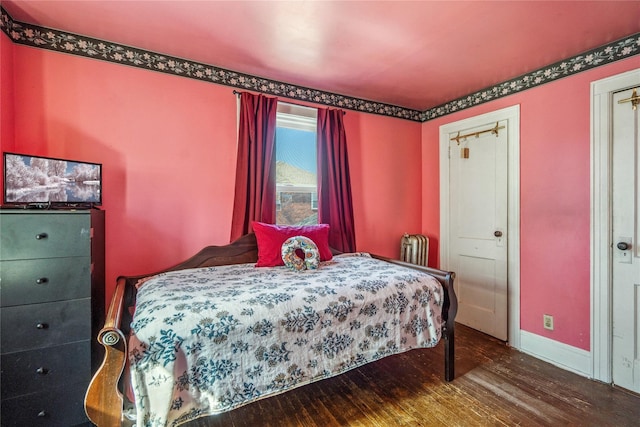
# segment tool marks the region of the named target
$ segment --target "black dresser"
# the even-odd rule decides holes
[[[0,426],[72,426],[88,423],[83,406],[84,396],[92,375],[102,357],[102,347],[94,340],[104,320],[104,211],[95,209],[83,210],[13,210],[1,209],[0,214],[0,376],[1,395]]]

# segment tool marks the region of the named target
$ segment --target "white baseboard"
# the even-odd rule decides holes
[[[540,359],[564,369],[589,378],[593,378],[593,368],[591,352],[556,341],[525,331],[520,331],[520,351]]]

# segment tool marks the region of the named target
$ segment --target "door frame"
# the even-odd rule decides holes
[[[507,213],[507,260],[508,324],[508,343],[512,347],[520,350],[520,106],[516,105],[495,111],[450,123],[440,126],[439,166],[440,174],[440,261],[441,267],[449,264],[449,179],[449,134],[471,128],[504,120],[508,120],[507,185],[507,196],[508,200]]]
[[[590,247],[591,259],[590,277],[591,305],[591,361],[593,378],[608,383],[612,382],[612,246],[612,217],[610,196],[612,159],[611,132],[612,111],[611,102],[614,92],[640,85],[640,68],[596,81],[591,83],[591,205],[590,209],[591,215]]]

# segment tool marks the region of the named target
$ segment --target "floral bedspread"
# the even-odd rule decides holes
[[[443,291],[438,281],[425,273],[377,260],[363,253],[341,255],[321,264],[319,269],[295,272],[283,267],[258,268],[248,264],[185,270],[158,275],[141,285],[138,292],[129,350],[133,390],[136,398],[137,426],[177,425],[202,416],[223,412],[313,381],[334,376],[377,359],[414,348],[435,346],[441,338]]]

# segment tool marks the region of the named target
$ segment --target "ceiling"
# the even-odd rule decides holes
[[[54,0],[0,0],[1,4],[14,20],[114,42],[286,83],[423,111],[622,38],[640,32],[640,1],[288,1]]]

